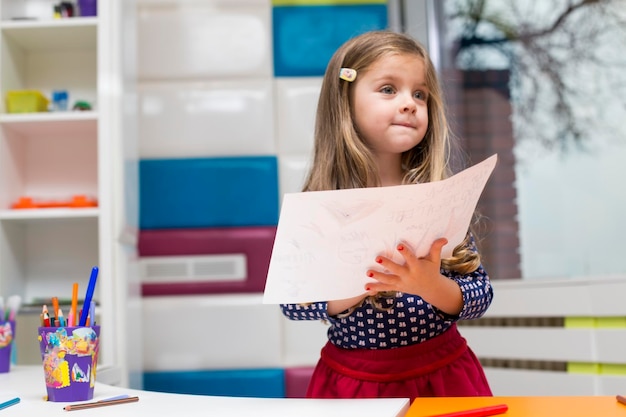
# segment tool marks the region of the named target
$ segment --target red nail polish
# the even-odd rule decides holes
[[[371,287],[367,286],[365,287],[366,291],[370,291],[371,289]]]
[[[368,272],[367,275],[369,277],[373,277],[374,274],[372,272]]]
[[[400,243],[397,247],[398,251],[402,251],[404,250],[404,246],[401,244]]]
[[[377,257],[375,260],[375,262],[380,263],[382,263],[382,258]]]

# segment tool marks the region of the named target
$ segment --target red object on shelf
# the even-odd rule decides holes
[[[17,202],[13,203],[11,206],[12,209],[25,209],[48,208],[75,208],[98,207],[97,199],[91,199],[84,195],[75,195],[69,200],[47,200],[37,201],[30,197],[20,197]]]

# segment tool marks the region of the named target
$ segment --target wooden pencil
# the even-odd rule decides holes
[[[86,409],[99,407],[113,405],[135,402],[139,401],[139,397],[135,396],[133,397],[123,398],[110,400],[106,401],[99,401],[87,403],[77,404],[65,406],[63,409],[66,411],[70,411]]]

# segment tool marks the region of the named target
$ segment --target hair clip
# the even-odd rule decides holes
[[[355,80],[357,75],[357,71],[351,68],[340,68],[339,78],[349,82],[351,82]]]

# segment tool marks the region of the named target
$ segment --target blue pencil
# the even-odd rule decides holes
[[[17,404],[21,401],[19,397],[17,397],[1,403],[0,404],[0,410],[11,406]]]
[[[83,306],[81,313],[79,322],[79,326],[85,326],[90,307],[91,302],[95,288],[97,278],[98,274],[98,267],[94,266],[92,269],[87,291]]]

